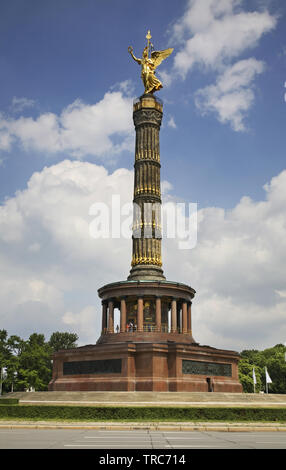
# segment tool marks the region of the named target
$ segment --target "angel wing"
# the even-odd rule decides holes
[[[156,68],[160,65],[162,61],[168,57],[173,51],[175,49],[171,48],[168,48],[168,49],[160,51],[152,51],[151,54],[151,59],[152,59],[154,63],[154,67]]]

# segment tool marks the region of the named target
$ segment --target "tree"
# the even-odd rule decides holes
[[[13,392],[15,387],[17,387],[17,383],[18,373],[20,361],[20,355],[25,344],[25,341],[18,336],[13,335],[8,338],[7,342],[7,346],[10,352],[10,356],[6,365],[6,374],[5,387],[5,391],[9,391]]]
[[[77,347],[76,341],[79,339],[78,335],[74,333],[62,332],[56,332],[51,335],[49,342],[50,347],[52,348],[53,352],[56,352],[62,349],[68,349]]]
[[[7,341],[7,345],[11,354],[18,356],[20,355],[23,348],[25,344],[25,341],[18,336],[14,335],[13,335],[9,337]]]
[[[8,334],[6,330],[2,329],[1,331],[0,329],[0,395],[2,395],[3,385],[4,379],[4,375],[3,371],[7,366],[8,361],[11,355],[8,347],[7,340]]]
[[[285,359],[286,347],[282,344],[278,344],[272,348],[267,349],[263,351],[263,355],[266,367],[273,383],[269,385],[269,390],[273,393],[286,393],[286,364]],[[265,369],[264,372],[264,384],[265,382]]]
[[[269,392],[274,393],[286,393],[286,364],[285,360],[286,348],[283,344],[278,344],[271,348],[268,348],[262,351],[254,350],[245,350],[241,352],[241,359],[239,363],[239,377],[243,386],[243,392],[253,392],[253,385],[252,372],[254,366],[257,380],[256,391],[265,390],[266,386],[265,381],[265,368],[266,366],[272,382],[269,386]],[[252,391],[250,385],[252,383]]]
[[[51,335],[50,339],[47,343],[43,334],[33,333],[27,341],[15,335],[8,337],[7,330],[0,330],[0,370],[6,373],[1,374],[0,383],[0,395],[3,388],[3,392],[18,391],[31,388],[41,391],[47,390],[52,376],[52,354],[61,349],[67,349],[77,347],[76,341],[78,340],[78,335],[74,333],[64,332],[56,332]]]
[[[41,391],[46,390],[52,375],[51,358],[51,349],[48,343],[45,342],[44,334],[35,333],[30,336],[28,341],[24,343],[19,359],[19,369],[17,382],[20,388],[28,388],[32,387],[37,390]]]
[[[261,371],[259,367],[255,366],[249,362],[249,359],[245,358],[244,358],[240,360],[239,365],[239,380],[243,387],[243,391],[247,393],[251,393],[254,392],[253,373],[253,368],[254,366],[256,379],[255,391],[259,391],[261,388]]]

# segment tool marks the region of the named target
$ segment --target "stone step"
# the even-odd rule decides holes
[[[225,393],[187,392],[108,392],[63,392],[16,392],[3,395],[7,398],[18,398],[21,403],[37,403],[51,403],[55,402],[81,404],[126,404],[130,405],[135,404],[139,405],[142,404],[146,405],[150,404],[183,405],[221,405],[249,406],[253,405],[266,406],[274,406],[272,405],[286,406],[286,395],[270,394]]]

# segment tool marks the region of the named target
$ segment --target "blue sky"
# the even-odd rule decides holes
[[[43,239],[24,238],[24,228],[16,249],[14,232],[33,207],[31,187],[48,174],[61,174],[63,162],[72,162],[74,171],[86,173],[87,164],[106,168],[106,182],[116,170],[124,169],[132,191],[132,172],[134,160],[134,131],[131,119],[133,98],[143,93],[139,67],[126,52],[129,45],[133,46],[135,55],[140,56],[145,45],[147,29],[151,29],[152,41],[156,49],[174,47],[174,53],[157,69],[164,86],[158,95],[164,102],[164,120],[161,132],[161,179],[170,182],[169,197],[188,202],[197,202],[202,214],[216,214],[215,209],[236,216],[248,197],[254,214],[283,181],[285,162],[286,69],[285,4],[282,0],[178,0],[156,0],[144,2],[105,0],[24,0],[11,0],[0,5],[0,195],[3,227],[3,266],[9,265],[11,272],[10,284],[30,276],[32,282],[42,282],[42,307],[50,288],[55,295],[60,318],[78,327],[87,311],[92,315],[93,290],[89,287],[77,296],[62,284],[54,286],[44,267],[47,254],[39,248]],[[282,276],[257,278],[255,273],[255,297],[246,300],[257,313],[261,296],[273,278],[270,297],[280,293],[271,307],[280,309],[286,290]],[[190,266],[179,272],[185,282],[192,283],[195,275],[196,289],[200,291],[200,275],[209,265],[201,263],[203,253],[190,253]],[[235,294],[209,285],[201,286],[207,306],[207,297],[217,303],[231,300],[237,309]],[[94,280],[97,289],[103,283],[127,277],[129,260],[122,259],[116,269]],[[49,248],[58,254],[60,266],[52,265],[57,272],[65,265],[60,277],[69,271],[62,249],[66,240]],[[198,322],[205,340],[221,345],[219,326],[214,325],[211,332]],[[255,321],[247,336],[231,339],[238,348],[256,341],[251,334],[255,329]],[[34,295],[14,307],[15,326],[20,312],[27,312]],[[204,235],[213,244],[212,219],[198,241],[199,249],[203,250]],[[284,258],[284,251],[269,261],[275,273],[281,270],[275,263]],[[35,265],[24,256],[28,249],[39,254]],[[177,276],[171,257],[165,261],[173,276]],[[71,269],[89,269],[80,258]],[[40,237],[56,240],[55,232],[41,232]],[[43,223],[38,213],[32,217],[36,228]],[[41,308],[33,303],[35,318],[40,318]],[[47,187],[42,181],[39,194],[44,198]],[[247,229],[243,236],[249,240],[256,236]],[[250,222],[240,217],[240,230]],[[260,261],[256,260],[246,269],[258,268]],[[11,258],[14,251],[19,249],[17,263]],[[279,339],[271,336],[266,340],[269,344]],[[229,272],[221,272],[221,284]],[[274,242],[274,235],[263,247]],[[18,202],[25,197],[26,207]],[[200,268],[192,266],[196,258]],[[221,299],[214,297],[217,288]],[[83,341],[90,338],[82,332]],[[215,278],[219,262],[213,270]],[[126,245],[127,258],[131,247]],[[236,260],[242,255],[236,250]],[[3,307],[9,300],[4,296]],[[11,335],[14,326],[10,321]],[[267,183],[270,191],[264,191]]]
[[[175,9],[173,1],[131,2],[84,0],[80,2],[71,0],[51,1],[10,1],[1,4],[0,35],[1,87],[0,92],[0,110],[6,116],[11,116],[11,105],[13,97],[26,98],[35,102],[34,106],[23,110],[24,115],[35,117],[49,111],[57,114],[78,98],[87,103],[94,103],[102,99],[104,93],[116,84],[131,79],[136,97],[142,93],[139,69],[126,52],[130,43],[139,57],[145,42],[146,29],[150,27],[156,48],[161,49],[173,44],[171,38],[171,27],[183,14],[188,4],[184,1],[177,2]],[[197,202],[201,205],[221,205],[231,208],[245,193],[254,198],[261,197],[263,184],[284,168],[284,150],[285,146],[284,127],[286,108],[284,100],[285,64],[285,2],[269,2],[268,12],[279,17],[276,27],[262,36],[256,46],[244,50],[239,58],[254,57],[265,62],[265,71],[255,79],[255,100],[245,118],[246,132],[234,132],[228,124],[223,125],[212,115],[203,117],[194,105],[194,94],[198,89],[213,83],[216,75],[211,67],[203,72],[201,64],[195,66],[184,80],[177,80],[169,87],[162,90],[160,96],[165,102],[165,122],[171,114],[177,126],[175,130],[165,127],[162,132],[161,139],[163,164],[162,177],[171,181],[175,188],[180,188],[179,196]],[[62,155],[45,153],[34,155],[16,146],[9,152],[1,154],[4,161],[1,170],[1,199],[24,187],[30,175],[45,165],[60,160]],[[124,152],[113,165],[131,168],[133,163],[132,154]],[[259,2],[241,2],[245,11],[258,10]],[[164,64],[168,71],[172,68],[173,57]],[[180,50],[180,44],[174,44],[175,50]],[[146,13],[149,4],[152,13]],[[84,155],[90,161],[97,160]]]

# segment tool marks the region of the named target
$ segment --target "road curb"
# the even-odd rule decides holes
[[[146,424],[134,423],[120,423],[116,424],[112,423],[51,423],[43,422],[39,423],[23,422],[2,422],[0,425],[0,429],[64,429],[81,430],[114,431],[133,431],[137,430],[146,431],[201,431],[224,432],[286,432],[286,425],[274,423],[264,423],[259,424],[255,423],[242,424],[244,423],[212,423],[185,423],[187,424],[177,423],[172,424],[170,423],[150,423]]]

